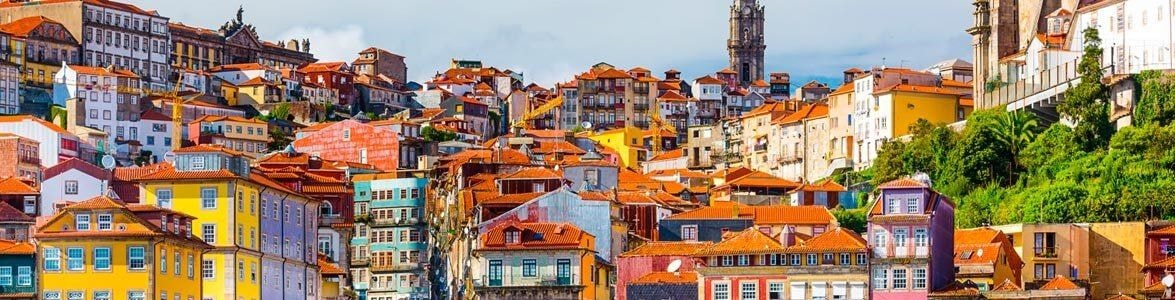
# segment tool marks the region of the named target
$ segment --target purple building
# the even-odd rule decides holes
[[[929,182],[905,178],[879,185],[880,195],[868,214],[867,236],[873,255],[871,262],[872,289],[870,299],[926,299],[929,292],[943,288],[954,281],[953,251],[954,247],[954,204],[946,197],[931,189]]]
[[[318,299],[317,257],[316,244],[318,203],[298,197],[285,197],[278,193],[266,191],[261,193],[262,209],[266,211],[261,220],[262,234],[262,273],[264,277],[262,281],[262,299]]]

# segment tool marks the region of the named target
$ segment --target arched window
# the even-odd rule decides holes
[[[325,202],[325,200],[320,208],[320,215],[325,216],[330,216],[334,215],[333,210],[333,209],[330,202]]]

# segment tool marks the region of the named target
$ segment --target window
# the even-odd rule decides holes
[[[907,247],[907,229],[903,228],[899,228],[894,230],[894,247]]]
[[[67,269],[71,271],[79,271],[84,269],[84,249],[80,247],[72,247],[67,249],[66,257],[67,261]]]
[[[78,193],[78,181],[74,180],[67,180],[65,183],[65,194],[70,195],[77,195]]]
[[[722,262],[722,266],[732,266],[733,264],[733,257],[731,256],[722,256],[721,258]]]
[[[912,270],[913,284],[913,289],[927,289],[927,269],[923,268],[916,268]]]
[[[177,248],[175,252],[174,250],[174,262],[173,275],[179,276],[181,273],[181,264],[182,254],[178,250]]]
[[[730,300],[730,288],[729,283],[713,283],[713,292],[712,299],[717,300]]]
[[[47,271],[60,271],[60,256],[61,254],[59,248],[47,247],[44,250],[44,264],[43,268]]]
[[[159,269],[161,274],[166,274],[167,272],[168,265],[167,260],[167,251],[166,249],[162,249],[160,250],[159,261],[159,265],[158,269]]]
[[[918,213],[919,213],[918,204],[918,199],[908,199],[906,203],[907,207],[906,208],[906,212],[911,214]]]
[[[683,241],[698,241],[698,225],[683,225],[681,228],[681,235]]]
[[[130,247],[128,251],[128,268],[131,270],[145,270],[145,248],[140,246],[135,247]]]
[[[90,214],[79,214],[75,216],[75,229],[78,231],[90,231]]]
[[[536,277],[536,269],[537,261],[534,259],[524,259],[522,262],[522,277]]]
[[[204,157],[200,156],[192,156],[191,159],[190,163],[193,170],[201,170],[205,169],[205,161]]]
[[[128,299],[131,300],[145,300],[145,292],[139,291],[130,291],[132,292],[128,292]]]
[[[67,299],[70,300],[84,300],[85,298],[85,293],[80,291],[71,291],[67,292]]]
[[[202,234],[203,240],[207,243],[212,244],[216,242],[216,229],[215,224],[202,224]]]
[[[215,279],[215,271],[214,267],[215,263],[214,260],[202,260],[202,268],[201,270],[202,274],[202,278],[207,279]]]
[[[738,258],[738,265],[741,266],[747,266],[750,264],[749,260],[750,260],[748,255],[739,255]]]
[[[867,261],[866,254],[862,253],[858,253],[856,256],[858,266],[859,265],[866,265]]]
[[[13,283],[12,266],[2,266],[0,269],[0,286],[11,286]]]
[[[809,266],[813,266],[818,264],[817,259],[817,255],[815,254],[808,254],[807,257],[807,265]]]
[[[753,282],[741,282],[740,293],[742,300],[754,300],[758,299],[757,294],[757,283]]]
[[[160,207],[170,209],[172,206],[172,191],[169,189],[157,189],[156,194],[157,202]]]
[[[43,299],[48,300],[60,300],[61,296],[60,292],[52,291],[47,291],[43,293]]]
[[[901,213],[900,210],[900,201],[902,200],[896,199],[890,199],[888,202],[888,213],[892,214]]]
[[[94,265],[96,270],[110,270],[111,266],[111,249],[107,247],[98,247],[93,250],[94,261]]]
[[[93,294],[93,299],[96,300],[111,300],[111,292],[109,291],[94,291]]]
[[[215,209],[217,202],[217,188],[201,188],[201,204],[203,209]]]
[[[850,255],[847,253],[844,253],[840,254],[840,265],[850,265],[851,263],[850,259]]]
[[[907,289],[907,284],[906,269],[892,269],[893,281],[893,289]]]
[[[790,265],[794,266],[798,266],[801,264],[800,255],[798,254],[791,254],[790,259]]]
[[[97,219],[98,223],[98,230],[103,231],[108,231],[112,229],[112,225],[113,219],[111,214],[100,214]]]
[[[772,282],[768,284],[768,300],[784,300],[784,291],[785,287],[784,283],[778,282]]]
[[[32,286],[32,268],[29,266],[18,266],[17,283],[18,286]]]
[[[886,269],[879,268],[874,270],[873,275],[873,284],[875,288],[880,289],[887,289],[888,279],[888,274]]]

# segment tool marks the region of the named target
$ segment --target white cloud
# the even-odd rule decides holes
[[[294,27],[279,35],[282,40],[296,39],[300,41],[305,38],[309,38],[311,51],[319,61],[338,61],[349,62],[357,57],[358,52],[366,48],[369,42],[364,35],[364,29],[357,25],[346,25],[333,28],[311,27]]]

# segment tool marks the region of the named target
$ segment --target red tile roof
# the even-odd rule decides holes
[[[511,194],[499,195],[495,197],[483,199],[478,199],[477,203],[485,205],[496,205],[494,204],[503,205],[501,204],[515,206],[520,205],[546,194],[546,192],[536,192],[532,193]],[[492,193],[488,194],[482,194],[485,195],[492,195]]]
[[[205,180],[228,179],[240,179],[240,177],[230,171],[223,169],[207,171],[179,171],[173,168],[169,168],[141,176],[137,180],[143,181],[152,180]]]
[[[956,266],[965,265],[992,265],[998,261],[1002,244],[996,243],[989,243],[987,244],[956,244],[954,248],[954,263]]]
[[[696,79],[695,80],[695,84],[723,84],[727,83],[723,81],[707,75],[707,76],[700,77]]]
[[[629,282],[629,284],[638,285],[661,284],[675,284],[696,285],[698,274],[692,271],[670,273],[672,272],[655,271],[657,272],[652,272]]]
[[[145,120],[161,121],[168,122],[172,122],[173,120],[171,117],[153,109],[147,109],[141,114],[140,119]]]
[[[267,122],[256,119],[249,119],[241,117],[233,116],[204,115],[191,121],[192,122],[216,122],[227,121],[248,123],[259,124],[267,124]]]
[[[750,86],[755,87],[769,87],[769,85],[762,79],[758,79],[760,80],[756,80],[750,84]]]
[[[801,108],[797,112],[784,116],[772,121],[772,124],[788,124],[800,122],[804,120],[808,120],[825,117],[828,115],[829,109],[827,104],[817,103],[818,104],[807,105]]]
[[[687,101],[688,98],[681,94],[676,90],[670,89],[661,94],[657,99],[663,101],[667,101],[671,102],[678,101],[678,102],[683,101]]]
[[[1082,288],[1067,278],[1059,275],[1042,286],[1038,290],[1067,290],[1080,289]]]
[[[728,67],[716,72],[718,74],[738,74],[735,71]]]
[[[596,78],[603,79],[632,79],[633,77],[629,74],[623,71],[616,69],[609,69],[601,72],[595,75]]]
[[[40,193],[38,189],[31,186],[17,177],[8,177],[4,178],[0,178],[0,195],[7,194],[19,195],[38,194]]]
[[[926,93],[931,94],[954,95],[963,95],[961,93],[951,89],[945,89],[941,87],[929,86],[924,86],[908,84],[897,84],[883,87],[874,92],[874,94],[882,94],[892,92],[894,91],[905,92]]]
[[[760,231],[756,228],[752,227],[744,230],[709,247],[697,252],[697,256],[741,255],[748,254],[755,254],[778,253],[784,252],[787,248],[777,240]]]
[[[958,281],[953,281],[944,287],[929,293],[930,296],[943,297],[953,297],[970,296],[975,297],[980,295],[980,292],[977,286],[972,282],[962,283]]]
[[[838,227],[801,242],[795,246],[789,248],[789,252],[793,251],[798,252],[829,251],[849,251],[858,252],[867,250],[867,242],[859,235],[851,230],[842,227]]]
[[[45,0],[29,2],[30,1],[19,1],[7,0],[5,1],[0,1],[0,8],[25,6],[45,4],[67,3],[74,2],[82,2],[86,4],[98,6],[130,12],[144,15],[157,16],[158,14],[154,11],[147,11],[140,8],[135,5],[107,0]]]
[[[0,221],[7,222],[23,222],[32,223],[36,220],[32,217],[13,207],[5,202],[0,202]]]
[[[728,179],[724,184],[713,188],[717,190],[726,189],[730,189],[733,187],[773,188],[791,190],[800,187],[799,183],[774,176],[761,171],[753,170],[749,174],[732,179]]]
[[[751,219],[757,225],[773,225],[784,224],[807,225],[830,225],[836,220],[824,206],[799,206],[781,205],[759,206],[749,206],[737,203],[732,204],[708,206],[672,215],[664,219],[671,220],[709,220],[732,219]]]
[[[651,241],[641,245],[620,255],[622,257],[638,257],[661,256],[691,256],[703,249],[710,247],[714,243],[707,241],[702,242],[684,241]]]
[[[0,240],[0,255],[33,255],[36,251],[35,246],[29,243],[25,242],[14,241],[4,240]]]
[[[903,188],[928,188],[928,186],[919,181],[915,180],[911,178],[905,177],[881,184],[878,188],[880,189]]]
[[[680,158],[683,156],[683,149],[678,149],[670,150],[657,155],[650,159],[651,161],[664,160]]]
[[[991,290],[994,291],[1022,291],[1023,289],[1013,281],[1009,279],[1004,279],[1006,280],[994,286]]]
[[[121,77],[138,78],[139,76],[129,70],[121,69],[116,69],[112,67],[105,68],[99,67],[94,67],[78,65],[69,65],[68,67],[80,74],[100,76],[114,76]]]
[[[538,250],[561,249],[579,249],[593,251],[588,245],[583,245],[590,248],[581,247],[585,242],[594,239],[592,235],[569,223],[523,223],[511,222],[502,224],[490,230],[481,238],[482,246],[481,251],[490,250]],[[507,243],[505,231],[520,231],[520,241],[516,243]]]
[[[71,158],[48,168],[43,171],[43,178],[47,179],[55,177],[70,170],[77,170],[92,177],[103,180],[109,180],[111,176],[109,172],[101,168],[77,158]]]
[[[122,181],[134,181],[145,176],[162,170],[175,168],[170,163],[163,162],[144,166],[128,167],[118,167],[113,170],[112,175],[114,179]]]
[[[304,72],[308,73],[315,72],[342,72],[345,65],[345,62],[318,62],[306,65],[299,69],[300,72]]]
[[[17,37],[26,38],[28,37],[30,33],[44,23],[56,24],[65,27],[61,23],[43,16],[32,16],[19,19],[6,24],[0,25],[0,31],[10,34]]]

